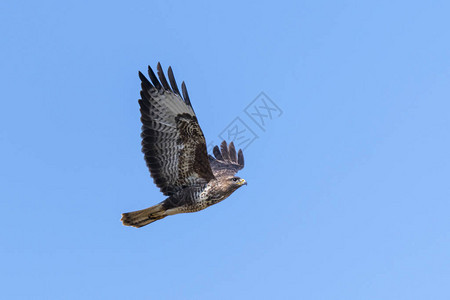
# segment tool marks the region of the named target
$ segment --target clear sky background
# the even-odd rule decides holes
[[[279,1],[247,3],[229,1],[225,3],[178,1],[5,1],[0,2],[0,86],[1,90],[0,131],[0,207],[2,214],[0,231],[1,299],[416,299],[450,299],[450,30],[450,1]],[[171,64],[178,82],[185,80],[196,112],[208,142],[220,142],[219,135],[237,116],[259,137],[245,149],[246,167],[239,174],[250,183],[225,201],[198,213],[173,216],[140,229],[122,226],[119,214],[147,207],[165,199],[151,180],[140,150],[140,126],[138,104],[140,82],[136,72],[160,61],[165,69]],[[263,91],[284,113],[267,120],[263,131],[245,113],[245,108]]]

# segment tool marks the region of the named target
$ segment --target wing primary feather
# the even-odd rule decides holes
[[[186,86],[184,81],[183,81],[181,86],[182,88],[183,97],[186,104],[190,106],[192,109],[192,107],[189,97]]]
[[[141,109],[148,111],[149,109],[149,108],[146,103],[145,100],[141,99],[139,100],[138,101],[138,102],[140,106]],[[143,95],[142,91],[141,93],[141,97],[144,98]]]
[[[160,81],[164,88],[165,89],[169,91],[173,91],[172,90],[170,86],[167,81],[160,63],[158,61],[157,69],[157,73],[159,77]]]
[[[169,65],[168,71],[168,75],[170,83],[172,87],[173,92],[177,94],[181,97],[181,95],[178,89],[177,84],[175,80],[173,72],[171,67]]]
[[[220,149],[221,147],[221,153],[224,160],[229,160],[229,156],[227,146],[227,144],[225,140],[221,143]]]
[[[241,149],[239,149],[238,154],[238,163],[243,169],[244,165],[244,158],[243,153]]]
[[[139,71],[139,77],[141,80],[141,85],[143,89],[148,90],[152,88],[153,88],[153,86],[143,74]]]
[[[213,149],[213,153],[215,157],[218,160],[222,160],[223,162],[223,158],[218,146],[216,145]]]
[[[151,80],[154,86],[155,86],[159,91],[162,87],[155,74],[150,66],[148,66],[148,73]]]
[[[235,147],[233,142],[230,142],[228,149],[229,156],[231,161],[233,162],[237,162],[236,153]]]

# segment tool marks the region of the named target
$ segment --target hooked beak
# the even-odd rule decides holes
[[[241,180],[237,183],[241,186],[244,185],[247,185],[247,183],[245,179],[240,179]]]

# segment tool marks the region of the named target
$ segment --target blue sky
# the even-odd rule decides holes
[[[308,1],[243,3],[235,1],[225,3],[168,1],[5,1],[0,3],[1,66],[0,155],[0,207],[2,214],[0,251],[2,298],[12,299],[449,299],[450,295],[450,202],[449,173],[450,161],[450,39],[447,1]],[[138,98],[140,86],[137,72],[160,61],[165,68],[172,65],[178,82],[185,81],[195,110],[208,142],[220,142],[219,134],[237,117],[258,136],[245,150],[246,166],[239,174],[250,183],[225,201],[198,213],[173,216],[140,229],[125,227],[120,223],[120,213],[147,207],[164,199],[150,178],[140,150]],[[260,128],[244,111],[262,91],[282,110]]]

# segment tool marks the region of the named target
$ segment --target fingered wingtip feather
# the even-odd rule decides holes
[[[162,87],[153,70],[149,65],[148,68],[148,73],[151,80],[154,86],[155,86],[159,91]]]
[[[183,81],[181,86],[182,88],[182,92],[184,100],[186,104],[192,107],[190,101],[186,86],[184,81]]]
[[[138,74],[141,81],[146,81],[147,80],[148,81],[144,74],[140,71],[138,71]]]
[[[169,66],[168,71],[169,82],[170,82],[173,92],[181,96],[180,92],[179,92],[175,78],[171,66]]]
[[[157,68],[157,73],[161,83],[166,90],[171,91],[173,91],[172,90],[164,74],[161,64],[158,61]]]
[[[139,70],[139,77],[141,81],[141,84],[143,88],[148,89],[152,88],[153,86],[145,76],[146,75],[142,74]]]
[[[238,155],[238,164],[243,167],[244,167],[244,160],[243,151],[240,149],[239,148]]]
[[[218,146],[216,145],[213,149],[213,153],[215,157],[218,160],[222,160],[223,162],[223,158]]]
[[[225,160],[229,160],[229,156],[227,144],[225,140],[221,143],[220,147],[222,155],[222,156],[224,159]]]
[[[230,143],[228,147],[228,151],[229,155],[231,161],[236,163],[237,162],[236,153],[235,147],[233,141],[231,142]]]

